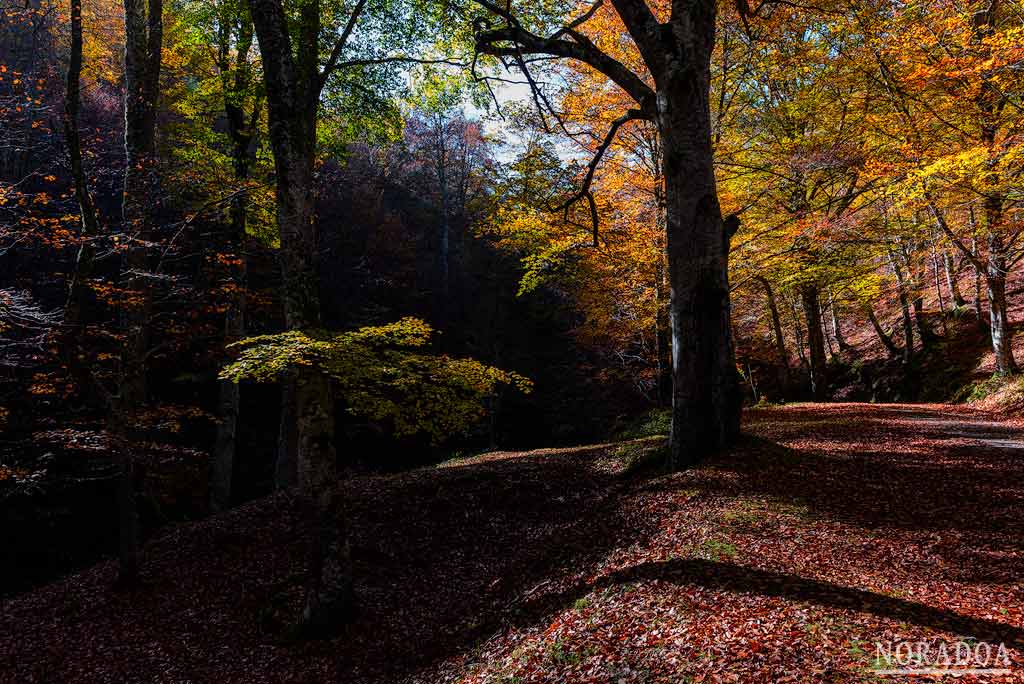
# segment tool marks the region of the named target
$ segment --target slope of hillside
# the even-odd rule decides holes
[[[658,682],[662,681],[871,682],[875,641],[968,636],[1006,645],[1018,682],[1024,667],[1024,468],[1019,428],[964,408],[918,406],[804,405],[747,412],[748,436],[735,452],[688,472],[668,476],[633,466],[658,440],[522,453],[496,453],[394,476],[358,478],[346,484],[362,608],[355,621],[334,639],[295,643],[287,640],[283,621],[296,610],[301,593],[302,532],[297,505],[285,493],[167,533],[145,548],[146,586],[130,593],[110,590],[115,568],[110,562],[3,603],[0,609],[0,680],[15,682]]]

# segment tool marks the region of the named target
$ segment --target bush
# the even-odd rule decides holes
[[[659,436],[667,436],[671,428],[671,410],[666,408],[651,410],[625,428],[616,436],[621,440],[628,440]]]

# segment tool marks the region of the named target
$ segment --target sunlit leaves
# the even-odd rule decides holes
[[[327,374],[339,389],[351,413],[390,424],[397,436],[425,433],[435,442],[469,427],[485,413],[485,402],[503,384],[527,392],[531,389],[530,381],[515,373],[488,366],[472,359],[461,359],[425,353],[433,331],[424,321],[407,317],[395,323],[340,333],[295,330],[277,334],[253,337],[232,345],[241,351],[237,360],[223,369],[219,377],[237,382],[244,379],[266,382],[276,381],[289,371],[305,369]]]

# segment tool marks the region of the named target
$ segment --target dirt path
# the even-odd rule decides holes
[[[487,455],[392,477],[360,478],[346,484],[362,610],[355,623],[336,639],[295,645],[281,642],[280,620],[296,611],[301,596],[302,518],[288,496],[274,497],[177,530],[145,547],[147,587],[131,594],[110,592],[114,567],[108,563],[0,605],[0,681],[37,682],[483,682],[508,684],[697,682],[834,683],[922,680],[876,674],[875,645],[922,640],[954,644],[963,635],[1006,647],[1010,673],[975,680],[1024,682],[1024,448],[1016,428],[957,407],[846,404],[793,406],[749,412],[745,418],[747,436],[736,451],[685,473],[630,472],[625,465],[656,441]]]

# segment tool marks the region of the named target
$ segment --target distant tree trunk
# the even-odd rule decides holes
[[[836,349],[833,345],[831,335],[830,337],[828,329],[823,319],[823,338],[825,342],[827,349],[829,358],[836,359]]]
[[[932,248],[932,264],[933,280],[937,299],[941,313],[944,315],[946,311],[945,299],[941,285],[941,280],[939,262],[937,252],[934,246]]]
[[[779,399],[784,400],[789,388],[789,360],[777,305],[772,287],[767,279],[763,277],[757,277],[757,281],[761,284],[765,291],[770,320],[772,328],[777,359],[778,374],[777,378],[781,394]]]
[[[156,114],[158,105],[162,42],[162,0],[124,0],[125,26],[125,147],[126,159],[122,211],[123,228],[129,244],[123,266],[126,276],[125,289],[132,295],[123,305],[123,343],[118,391],[111,413],[111,432],[119,453],[120,583],[133,585],[139,578],[137,516],[135,502],[135,473],[132,451],[137,440],[141,410],[147,401],[146,368],[150,306],[150,287],[148,281],[150,246],[156,232]]]
[[[911,302],[914,314],[914,319],[922,346],[930,346],[937,338],[928,325],[924,315],[923,304],[923,299],[925,288],[922,276],[923,266],[920,270],[915,265],[913,257],[906,246],[902,250],[902,256],[906,265],[908,280],[900,280],[912,293]],[[897,260],[894,267],[899,268]]]
[[[74,269],[71,275],[64,319],[68,326],[78,326],[82,321],[84,301],[87,295],[89,278],[93,270],[94,248],[92,242],[99,233],[96,211],[89,191],[82,160],[82,152],[79,125],[80,97],[80,80],[82,65],[82,0],[71,0],[70,11],[70,51],[66,85],[66,95],[64,117],[64,130],[76,199],[79,206],[81,223],[80,244]]]
[[[897,279],[899,298],[901,309],[904,338],[903,354],[905,363],[909,364],[913,360],[914,348],[913,320],[911,314],[911,307],[907,292],[907,285],[902,270],[899,265],[895,254],[890,250],[888,254],[891,268]]]
[[[437,291],[435,296],[438,325],[442,327],[447,326],[450,289],[450,232],[451,203],[448,173],[449,159],[449,151],[447,145],[445,120],[441,114],[436,114],[434,119],[435,137],[435,169],[437,177],[440,203],[439,232],[437,259]]]
[[[953,306],[957,308],[963,307],[966,302],[960,291],[954,261],[947,249],[942,249],[942,256],[947,287],[951,295]]]
[[[83,166],[79,122],[80,100],[80,80],[82,65],[82,9],[81,0],[71,0],[70,13],[70,50],[67,76],[64,118],[64,131],[76,198],[79,208],[81,229],[79,236],[80,242],[74,267],[69,280],[68,295],[64,312],[64,322],[67,330],[63,345],[64,360],[70,376],[74,381],[80,394],[87,394],[93,385],[91,373],[82,350],[82,341],[85,326],[84,309],[89,289],[88,281],[92,273],[95,252],[93,241],[99,234],[98,220]]]
[[[974,301],[975,314],[979,322],[983,321],[982,296],[982,284],[983,274],[982,270],[977,263],[973,263],[975,276],[974,281],[974,288],[975,292]],[[977,240],[974,238],[972,249],[976,255],[978,250]]]
[[[886,334],[878,320],[870,303],[864,304],[864,311],[875,333],[891,357],[898,357],[901,353],[890,336]]]
[[[277,217],[280,233],[285,319],[288,330],[311,330],[321,326],[319,287],[316,263],[317,239],[314,217],[314,170],[317,118],[322,77],[319,71],[320,7],[315,0],[300,5],[296,39],[297,53],[293,53],[292,36],[281,0],[250,0],[250,8],[262,56],[269,118],[269,136],[274,155],[276,178]],[[300,488],[313,521],[308,580],[301,622],[308,628],[326,629],[349,613],[353,602],[351,566],[339,494],[339,476],[334,440],[334,407],[328,378],[316,369],[298,369],[295,374],[294,400],[297,423],[297,469]]]
[[[833,292],[829,290],[829,303],[833,333],[840,350],[845,352],[851,350],[852,346],[846,341],[842,331],[840,320]]]
[[[810,382],[812,394],[816,401],[824,400],[826,387],[825,378],[825,370],[827,365],[818,287],[813,284],[805,284],[800,289],[802,303],[807,326],[809,369]]]
[[[251,115],[247,117],[243,107],[244,94],[250,87],[251,73],[248,57],[253,42],[253,26],[246,12],[237,11],[230,16],[221,18],[218,49],[218,63],[222,78],[225,114],[232,147],[232,165],[237,188],[230,204],[230,241],[237,251],[237,263],[230,266],[233,287],[225,313],[224,338],[225,346],[246,336],[247,272],[246,240],[247,234],[247,197],[244,186],[248,180],[255,133],[261,107],[258,100],[254,103]],[[240,409],[240,385],[223,379],[219,388],[219,417],[211,467],[210,505],[214,511],[230,507],[237,445],[237,428]],[[234,69],[230,60],[232,46],[235,51]],[[232,28],[237,29],[232,37]]]

